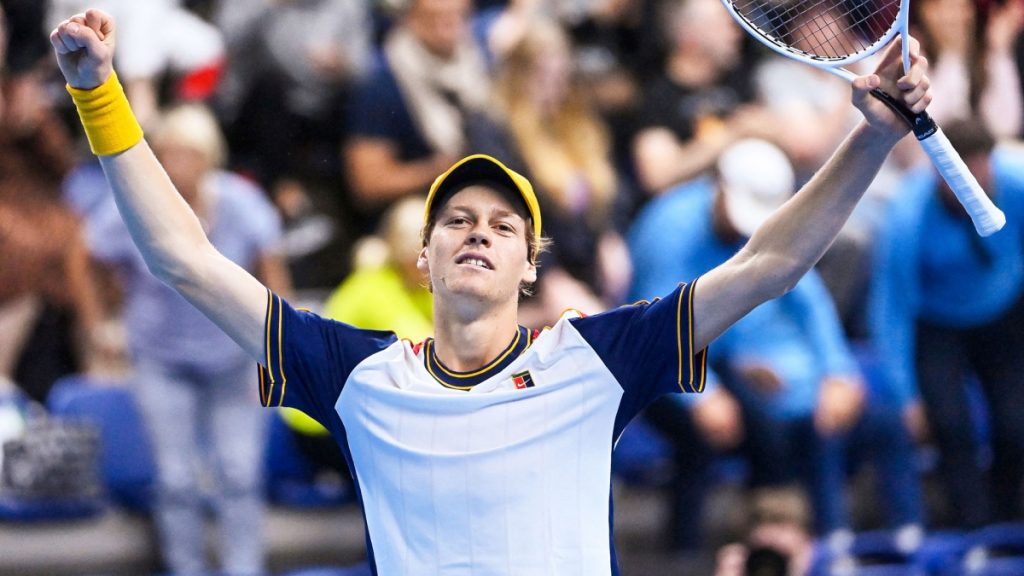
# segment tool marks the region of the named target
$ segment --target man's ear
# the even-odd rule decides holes
[[[428,249],[425,245],[421,250],[417,258],[416,265],[417,269],[423,274],[427,277],[429,277],[429,272]]]
[[[538,275],[537,270],[537,263],[530,262],[526,271],[523,278],[523,282],[531,285],[535,283],[537,280]]]

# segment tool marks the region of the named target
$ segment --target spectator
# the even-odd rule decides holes
[[[749,59],[740,60],[743,32],[715,0],[672,0],[665,22],[672,47],[661,76],[642,89],[645,95],[633,148],[639,183],[651,194],[658,194],[672,186],[693,179],[712,167],[722,150],[735,140],[744,136],[775,133],[773,121],[756,102]]]
[[[1008,216],[1004,230],[981,239],[946,184],[929,167],[908,175],[900,194],[894,197],[877,249],[874,279],[869,310],[876,353],[911,425],[923,437],[926,420],[940,453],[939,471],[947,490],[952,524],[969,529],[995,520],[1021,519],[1021,488],[1024,477],[1024,424],[1018,414],[1024,399],[1024,273],[1024,155],[1012,146],[996,147],[992,135],[978,118],[948,123],[946,134],[985,190]],[[987,403],[992,451],[990,482],[978,461],[978,439],[973,431],[967,381],[976,376]]]
[[[619,197],[619,184],[612,160],[609,132],[590,102],[584,87],[574,72],[574,55],[565,32],[553,20],[537,19],[524,26],[522,37],[513,45],[500,64],[497,83],[497,98],[508,122],[513,140],[539,192],[539,199],[546,215],[546,231],[554,241],[553,253],[542,262],[537,288],[540,318],[534,320],[533,325],[552,324],[565,309],[573,307],[590,314],[622,302],[629,284],[630,264],[625,244],[615,225],[616,203]]]
[[[211,96],[221,76],[225,54],[223,37],[220,31],[184,7],[181,0],[52,0],[49,21],[54,24],[65,14],[83,12],[89,8],[99,8],[116,15],[120,21],[117,49],[117,68],[124,83],[126,92],[142,125],[146,126],[157,118],[159,109],[162,104],[161,83],[168,78],[173,86],[172,100],[202,100]],[[188,38],[189,42],[180,42],[180,38]]]
[[[758,306],[726,332],[709,351],[709,359],[744,410],[745,451],[751,459],[753,485],[775,485],[800,480],[808,490],[814,504],[816,531],[825,536],[851,528],[844,499],[846,442],[855,437],[886,438],[877,447],[876,457],[893,526],[922,522],[915,472],[906,466],[911,446],[897,413],[877,406],[862,412],[866,390],[858,366],[843,335],[836,312],[819,276],[812,271],[786,295]],[[636,263],[635,297],[656,294],[667,286],[668,279],[702,274],[739,251],[746,239],[793,191],[793,172],[780,149],[762,140],[744,140],[729,147],[717,164],[717,180],[705,178],[674,190],[645,208],[630,231],[630,247]],[[701,473],[684,464],[678,468],[687,475]],[[691,438],[676,438],[677,442],[691,442]],[[665,229],[677,231],[666,236]]]
[[[22,29],[12,38],[11,52],[7,53],[5,12],[0,9],[0,247],[0,325],[0,387],[18,384],[30,398],[43,403],[53,382],[67,373],[100,369],[96,346],[101,308],[98,293],[89,273],[88,256],[77,220],[60,199],[60,182],[73,163],[74,145],[51,105],[43,79],[43,68],[32,46],[35,40]],[[23,3],[12,13],[12,22],[42,24],[31,14],[33,6]]]
[[[1014,1],[979,4],[971,0],[926,0],[911,3],[911,21],[914,25],[913,33],[921,42],[922,49],[933,64],[933,84],[937,92],[943,95],[928,112],[941,124],[956,119],[975,117],[997,138],[1021,136],[1023,110],[1021,82],[1014,49],[1024,23],[1024,4]]]
[[[399,21],[385,37],[381,52],[365,83],[357,90],[350,113],[350,135],[343,148],[345,167],[356,206],[368,217],[363,222],[371,233],[381,212],[392,202],[408,194],[420,193],[459,156],[469,152],[491,153],[508,159],[504,138],[490,115],[491,82],[482,52],[470,32],[471,3],[467,0],[412,0]]]
[[[419,343],[433,333],[431,293],[425,287],[425,279],[416,266],[416,259],[421,247],[420,230],[424,197],[411,196],[394,203],[384,215],[380,232],[363,239],[356,251],[354,270],[330,295],[324,304],[323,316],[362,328],[376,330],[393,330],[399,336]],[[347,467],[340,451],[326,429],[311,418],[291,408],[282,408],[283,416],[293,431],[301,449],[319,470],[335,471],[347,475]]]
[[[265,568],[262,529],[262,485],[265,421],[253,390],[250,360],[234,342],[166,285],[150,274],[119,216],[110,195],[104,209],[94,212],[88,225],[94,257],[116,268],[123,278],[126,296],[124,316],[142,411],[154,445],[158,471],[158,490],[155,513],[165,567],[175,574],[205,574],[204,501],[198,455],[210,456],[216,480],[214,499],[219,520],[221,563],[225,575],[259,575]],[[151,133],[154,148],[184,200],[189,203],[215,245],[238,264],[279,288],[288,290],[287,275],[274,249],[280,232],[278,218],[260,190],[234,174],[218,170],[226,152],[219,129],[211,113],[195,104],[170,109]]]
[[[337,179],[339,167],[337,146],[344,136],[345,105],[353,84],[363,77],[370,63],[372,27],[368,3],[348,0],[222,0],[218,5],[216,20],[227,41],[228,65],[218,99],[224,120],[229,126],[229,140],[234,163],[257,175],[266,186],[273,189],[279,180],[288,179],[306,183],[313,177]]]

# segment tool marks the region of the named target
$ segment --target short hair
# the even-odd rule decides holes
[[[974,156],[990,154],[997,144],[994,136],[981,119],[976,117],[970,117],[951,120],[944,123],[944,132],[953,148],[964,159]]]
[[[212,168],[218,168],[224,165],[227,155],[227,145],[222,131],[212,112],[205,105],[191,103],[173,106],[163,113],[152,131],[152,143],[157,147],[165,143],[172,143],[185,146],[201,153]]]

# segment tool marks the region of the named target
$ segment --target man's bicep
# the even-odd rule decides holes
[[[265,353],[264,330],[268,304],[268,289],[247,271],[218,252],[211,246],[196,258],[198,268],[193,281],[176,287],[181,294],[216,324],[248,353],[256,362],[263,362]]]
[[[766,283],[762,282],[764,274],[758,270],[759,264],[742,249],[735,256],[703,275],[694,288],[694,303],[693,332],[696,350],[703,349],[742,317],[759,305],[773,296],[765,292]]]

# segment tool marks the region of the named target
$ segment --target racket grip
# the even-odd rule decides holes
[[[954,193],[969,215],[979,235],[984,237],[993,234],[1004,226],[1006,219],[1004,214],[991,200],[980,186],[963,161],[954,149],[941,129],[937,128],[934,133],[919,141],[938,171]]]

